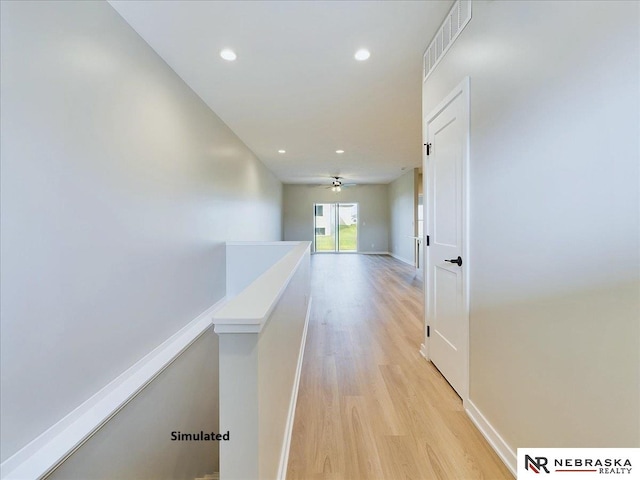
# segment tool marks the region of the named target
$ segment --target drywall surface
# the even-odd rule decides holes
[[[470,398],[511,447],[640,447],[639,163],[639,4],[635,2],[527,2],[473,1],[473,19],[424,85],[424,115],[428,114],[466,75],[470,76],[471,148],[470,163]]]
[[[225,295],[225,241],[280,240],[282,185],[106,2],[39,2],[2,2],[1,23],[1,317],[1,396],[2,459],[9,457]],[[116,443],[127,439],[112,437]]]
[[[293,242],[227,242],[226,247],[227,291],[227,298],[231,299],[241,292],[294,248],[297,244]]]
[[[170,480],[190,480],[218,471],[219,447],[218,442],[198,441],[172,441],[172,432],[181,433],[219,432],[218,423],[218,338],[211,327],[147,387],[47,478],[53,480],[83,479],[88,480],[139,479]]]
[[[388,252],[389,215],[388,210],[388,185],[361,185],[345,188],[340,192],[334,192],[326,188],[308,185],[283,185],[283,212],[284,240],[299,241],[313,241],[314,231],[313,219],[314,203],[352,203],[357,202],[359,206],[358,233],[358,252]]]
[[[389,239],[389,251],[393,255],[409,264],[415,264],[415,241],[412,237],[416,236],[415,227],[415,223],[417,202],[416,181],[417,169],[413,169],[388,185],[389,187],[390,230]]]

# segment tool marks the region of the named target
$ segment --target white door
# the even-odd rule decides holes
[[[433,113],[425,118],[426,138],[429,154],[425,156],[425,189],[426,233],[429,237],[429,244],[426,248],[425,292],[426,296],[426,325],[428,329],[427,346],[428,356],[460,396],[466,398],[468,378],[468,315],[467,286],[468,258],[466,250],[466,172],[468,156],[468,79],[454,90]]]

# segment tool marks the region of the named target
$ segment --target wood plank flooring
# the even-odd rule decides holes
[[[291,480],[426,479],[514,479],[510,473],[464,413],[461,400],[433,365],[420,356],[423,311],[422,282],[411,267],[388,256],[319,254],[312,256],[312,307],[289,459],[287,479]]]

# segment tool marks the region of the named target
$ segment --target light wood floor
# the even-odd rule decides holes
[[[388,256],[319,254],[312,256],[312,307],[289,459],[287,479],[367,479],[505,479],[514,479],[464,413],[461,400],[433,365],[420,356],[423,311],[422,282],[410,267]]]

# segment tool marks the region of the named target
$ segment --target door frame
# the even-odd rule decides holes
[[[312,229],[313,229],[312,246],[313,247],[311,253],[314,254],[318,253],[323,254],[334,254],[338,253],[347,254],[360,253],[359,243],[360,245],[360,213],[359,202],[313,202],[314,213]],[[335,250],[331,251],[318,251],[316,247],[316,239],[315,226],[316,224],[315,209],[317,205],[335,205],[335,216],[334,220],[335,226]],[[351,204],[356,206],[357,213],[356,224],[356,251],[340,251],[339,246],[339,206],[342,204]]]
[[[426,238],[424,226],[424,188],[423,193],[416,195],[415,214],[414,216],[415,220],[415,227],[416,249],[417,251],[416,260],[417,265],[416,270],[424,279],[425,271],[425,261],[426,257],[425,254],[427,246],[426,245]],[[419,216],[420,200],[422,196],[422,205],[423,217],[422,215],[423,228],[421,233],[419,229]],[[422,180],[424,183],[424,174]]]
[[[424,117],[423,126],[424,144],[428,144],[429,134],[429,123],[433,120],[460,95],[462,100],[462,124],[466,129],[466,133],[463,137],[462,182],[462,252],[465,268],[463,272],[462,293],[465,319],[464,323],[465,351],[464,380],[462,400],[467,403],[469,396],[469,315],[470,305],[469,301],[471,261],[470,250],[469,179],[470,157],[470,98],[469,94],[470,78],[468,75],[428,114]],[[427,335],[427,327],[430,321],[427,317],[432,300],[429,295],[428,274],[431,267],[425,239],[424,259],[425,267],[423,274],[425,302],[424,317],[424,342],[421,346],[420,353],[430,362],[430,339]],[[423,151],[423,180],[425,236],[432,233],[425,231],[430,223],[429,210],[425,207],[428,200],[429,170],[428,165],[429,158],[426,154],[426,147]]]

